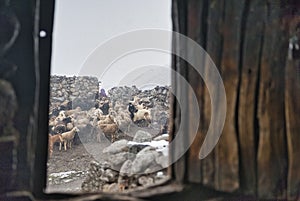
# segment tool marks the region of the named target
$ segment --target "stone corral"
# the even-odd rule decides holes
[[[99,90],[99,82],[97,78],[96,77],[86,76],[77,76],[70,77],[64,76],[52,75],[50,81],[50,103],[54,103],[66,101],[70,101],[78,98],[85,99],[90,99],[94,100],[95,99],[95,95]]]

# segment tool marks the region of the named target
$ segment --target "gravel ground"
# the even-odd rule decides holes
[[[47,185],[46,192],[77,192],[81,190],[81,182],[85,179],[86,173],[89,167],[90,162],[95,160],[98,161],[108,156],[102,155],[102,149],[110,144],[104,142],[102,143],[93,143],[73,145],[72,149],[65,151],[59,151],[58,146],[54,146],[53,156],[48,160],[48,167],[47,172],[48,180]]]

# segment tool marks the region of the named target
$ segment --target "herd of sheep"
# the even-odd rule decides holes
[[[155,136],[167,132],[167,127],[169,115],[168,108],[163,106],[162,105],[168,97],[168,90],[164,90],[164,100],[160,99],[161,94],[152,94],[140,92],[134,94],[126,93],[125,89],[116,88],[111,90],[110,93],[120,89],[123,94],[121,98],[116,97],[116,95],[96,94],[94,101],[94,106],[89,108],[77,106],[73,108],[72,101],[65,101],[61,103],[52,103],[49,116],[49,141],[48,146],[49,156],[52,156],[54,143],[59,143],[59,150],[61,150],[64,145],[64,150],[71,149],[73,141],[76,136],[91,136],[90,138],[98,142],[104,137],[108,138],[112,142],[120,139],[125,136],[130,137],[136,128],[147,128],[153,130]],[[149,95],[150,97],[145,97]]]

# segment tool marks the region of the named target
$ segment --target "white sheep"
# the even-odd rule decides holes
[[[60,110],[58,117],[61,119],[65,119],[66,117],[65,111],[63,109],[61,112]]]
[[[129,103],[132,103],[134,105],[138,105],[139,103],[140,98],[136,96],[134,96],[134,100],[133,101],[129,101]]]
[[[134,105],[137,110],[140,110],[145,109],[144,103],[136,105]]]
[[[67,126],[67,130],[72,130],[74,127],[73,123],[67,123],[66,128]]]
[[[61,138],[63,139],[64,146],[64,150],[67,150],[67,145],[71,150],[72,146],[72,142],[76,133],[80,131],[77,127],[74,127],[71,131],[65,132],[61,134]],[[59,150],[61,150],[62,142],[60,142],[60,145]]]
[[[142,110],[138,110],[135,114],[134,112],[133,122],[135,122],[139,120],[145,120],[149,122],[151,122],[151,114],[149,110],[145,109],[140,109]]]

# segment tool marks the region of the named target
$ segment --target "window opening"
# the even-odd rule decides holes
[[[171,30],[171,1],[163,1],[158,0],[146,2],[137,0],[119,1],[101,1],[95,0],[87,2],[83,0],[74,1],[68,0],[56,1],[54,21],[53,44],[50,85],[49,126],[49,140],[47,170],[47,183],[46,192],[121,192],[143,188],[160,183],[168,179],[166,168],[168,164],[168,126],[170,103],[171,54],[151,49],[131,51],[114,59],[112,63],[103,66],[101,58],[107,49],[105,45],[124,33],[136,30],[153,28],[158,29]],[[47,33],[41,29],[39,37],[46,37]],[[127,40],[119,43],[120,49],[126,46]],[[171,35],[167,42],[171,50]],[[119,51],[116,47],[113,51]]]

